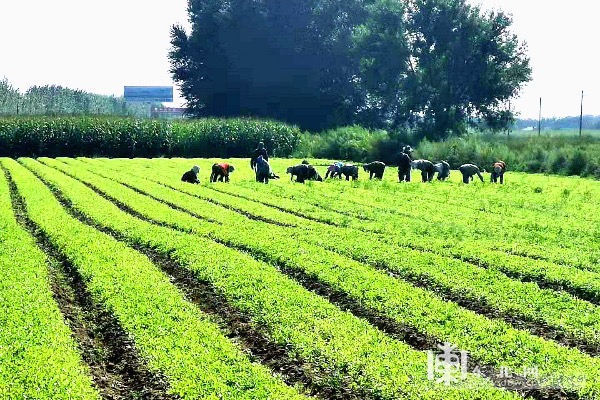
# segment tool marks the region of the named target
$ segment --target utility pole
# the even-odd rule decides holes
[[[510,133],[511,127],[509,123],[507,131],[507,137],[510,137]],[[510,99],[508,103],[508,108],[509,114],[510,116],[511,108],[511,104]]]
[[[583,110],[583,99],[584,93],[582,90],[581,96],[581,100],[580,115],[579,132],[579,137],[583,136],[582,135],[582,128]]]
[[[538,136],[542,135],[541,134],[541,118],[542,102],[542,98],[540,97],[539,115],[538,124]]]

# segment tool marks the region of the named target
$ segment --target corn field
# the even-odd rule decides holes
[[[188,121],[167,121],[143,119],[108,117],[43,117],[14,117],[0,118],[0,156],[11,157],[34,156],[71,156],[140,157],[234,157],[247,156],[260,140],[264,142],[270,154],[278,156],[289,156],[296,146],[300,132],[298,128],[277,122],[248,119],[207,119]]]

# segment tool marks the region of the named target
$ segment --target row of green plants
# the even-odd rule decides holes
[[[183,268],[192,271],[199,279],[209,281],[238,309],[251,317],[253,322],[262,328],[272,340],[287,347],[291,357],[297,359],[299,367],[306,368],[317,384],[338,391],[347,386],[369,398],[432,398],[446,399],[485,396],[489,398],[516,398],[516,395],[495,389],[485,381],[473,376],[465,383],[471,390],[440,386],[427,379],[427,355],[387,336],[364,321],[342,311],[324,299],[304,289],[301,285],[282,274],[273,266],[254,259],[250,255],[215,242],[225,240],[216,236],[223,228],[229,238],[235,229],[232,219],[227,226],[199,220],[83,168],[70,166],[53,160],[43,159],[44,163],[66,172],[127,204],[131,208],[148,217],[160,217],[162,223],[177,224],[186,232],[174,230],[138,219],[126,213],[79,182],[32,160],[21,160],[25,165],[34,170],[62,191],[72,202],[75,207],[97,223],[119,232],[133,242],[151,246],[161,253],[167,254]],[[251,230],[240,230],[246,243]],[[264,243],[278,243],[263,237]],[[277,251],[282,252],[278,244]]]
[[[381,241],[395,246],[406,247],[423,252],[432,252],[452,258],[457,258],[473,264],[489,266],[509,275],[571,289],[574,293],[580,293],[589,299],[600,300],[600,283],[598,279],[597,256],[592,250],[594,242],[594,231],[590,231],[588,241],[568,251],[558,239],[553,246],[538,240],[539,252],[532,250],[533,243],[522,243],[519,239],[520,227],[507,232],[507,237],[512,239],[509,243],[487,239],[471,232],[479,228],[468,218],[463,225],[458,224],[453,232],[440,233],[440,222],[434,226],[426,221],[430,213],[425,213],[419,219],[416,212],[407,216],[391,215],[389,210],[394,204],[381,205],[381,214],[373,214],[364,206],[345,207],[351,199],[364,199],[369,195],[358,188],[351,189],[358,192],[354,197],[345,192],[341,195],[335,189],[331,192],[322,187],[318,191],[309,187],[305,188],[262,187],[260,193],[249,182],[241,182],[234,187],[224,185],[212,186],[210,191],[204,191],[200,188],[193,189],[195,195],[251,214],[258,218],[274,220],[293,226],[312,226],[310,222],[316,220],[323,224],[334,225],[337,229],[347,227],[349,232],[357,231],[372,235],[374,243]],[[320,231],[322,245],[333,244],[338,246],[347,242],[339,239],[341,233],[325,234],[326,225],[314,225]],[[150,165],[166,173],[176,174],[177,167],[170,171],[166,162],[156,162]],[[270,207],[275,207],[289,212],[274,214]],[[174,185],[167,177],[159,181],[168,186]],[[346,210],[344,215],[330,208],[327,204],[333,204],[333,208]],[[375,207],[376,200],[372,198],[368,207]],[[115,163],[97,163],[114,168]],[[128,166],[120,169],[121,173],[128,173]],[[219,192],[235,196],[219,196]],[[332,199],[344,198],[344,202]],[[562,233],[556,232],[560,239]],[[581,246],[587,249],[581,252]],[[265,191],[274,196],[266,195]]]
[[[49,282],[49,266],[45,255],[37,246],[34,239],[18,224],[12,208],[8,182],[0,169],[0,348],[0,398],[7,399],[27,398],[44,399],[101,399],[93,386],[88,369],[84,365],[76,345],[57,305],[53,298]]]
[[[400,245],[389,235],[367,235],[355,229],[335,228],[313,224],[301,218],[268,208],[264,205],[217,193],[211,193],[210,189],[194,187],[189,193],[197,197],[215,202],[225,207],[235,202],[237,209],[291,225],[293,229],[274,226],[269,227],[274,236],[310,243],[367,263],[384,268],[405,279],[427,282],[435,288],[472,302],[485,301],[486,305],[506,315],[517,315],[523,319],[537,321],[588,343],[598,345],[597,333],[600,329],[597,323],[590,322],[598,318],[600,312],[596,306],[565,294],[541,289],[534,283],[524,283],[509,278],[496,267],[485,269],[457,260],[453,253],[440,246],[436,249],[441,255],[426,251],[434,248],[419,250]],[[125,182],[164,201],[172,201],[177,197],[177,206],[193,211],[192,201],[170,190],[167,185],[177,189],[175,185],[156,177],[149,179],[162,182],[165,188],[135,177],[123,170],[110,171],[115,167],[109,164],[109,168],[101,168],[99,173],[115,180]],[[545,264],[546,269],[568,272],[571,277],[592,286],[599,287],[600,275],[583,272],[580,274],[564,267]],[[217,222],[231,224],[232,217],[227,217],[214,206],[207,206],[208,210],[203,209],[203,215],[222,216]],[[260,229],[260,222],[243,223],[241,218],[234,226],[242,225],[250,229]],[[528,264],[522,263],[516,266],[527,270]],[[131,173],[141,172],[129,165]],[[190,229],[193,224],[181,228]],[[160,171],[169,172],[161,166]],[[600,298],[599,290],[596,297]],[[390,246],[395,250],[390,252]]]
[[[111,115],[145,117],[149,116],[149,103],[128,102],[122,97],[109,96],[90,93],[82,90],[68,88],[57,85],[32,86],[22,93],[10,83],[7,78],[0,79],[0,115],[52,115],[56,116],[79,115]]]
[[[180,291],[173,286],[168,277],[164,274],[143,255],[111,237],[71,217],[56,199],[50,190],[27,169],[11,159],[1,159],[2,163],[10,172],[19,192],[23,196],[29,217],[81,274],[93,299],[113,313],[126,332],[134,338],[136,347],[151,371],[159,371],[167,377],[173,394],[188,399],[207,398],[253,399],[260,398],[303,398],[295,390],[288,387],[265,368],[252,363],[246,354],[224,336],[218,325],[191,303],[185,299]]]
[[[399,151],[406,143],[416,147],[415,157],[430,159],[434,161],[447,160],[454,169],[467,161],[489,170],[493,162],[501,159],[507,162],[510,170],[539,173],[547,173],[600,178],[600,138],[591,134],[581,138],[558,135],[504,137],[473,132],[464,137],[456,137],[440,142],[422,141],[410,131],[387,132],[382,130],[374,131],[358,126],[342,127],[319,133],[301,132],[297,127],[274,121],[238,118],[227,119],[209,118],[193,120],[162,121],[139,118],[79,116],[30,116],[12,117],[0,117],[0,156],[16,157],[27,156],[68,156],[150,157],[165,156],[198,157],[247,157],[260,141],[264,141],[270,154],[280,157],[297,156],[366,162],[380,160],[390,164],[396,164]]]
[[[294,154],[298,157],[308,157],[365,162],[377,160],[396,165],[399,151],[404,145],[409,144],[416,148],[414,157],[428,159],[436,162],[446,159],[454,169],[465,163],[474,163],[484,169],[490,170],[493,163],[501,159],[508,164],[510,170],[534,173],[543,173],[589,177],[600,179],[600,136],[587,132],[583,137],[547,132],[540,136],[527,134],[508,137],[496,134],[488,134],[477,131],[470,131],[467,135],[434,142],[421,139],[409,130],[395,132],[375,131],[359,126],[349,126],[318,133],[303,133]]]
[[[455,168],[466,162],[471,162],[489,170],[494,162],[502,160],[506,162],[511,170],[533,173],[545,173],[571,176],[572,175],[600,179],[600,137],[589,135],[583,137],[555,135],[504,137],[505,136],[476,134],[467,137],[459,138],[452,138],[446,141],[438,142],[422,141],[418,147],[419,157],[436,160],[446,160]]]
[[[444,254],[470,261],[496,265],[499,259],[506,260],[509,266],[517,265],[529,275],[550,278],[544,271],[557,271],[551,282],[560,277],[560,283],[570,274],[565,274],[563,265],[574,266],[586,270],[593,269],[598,258],[593,239],[594,231],[590,231],[589,241],[573,246],[561,242],[562,232],[557,231],[556,246],[549,246],[541,240],[526,242],[517,239],[522,229],[518,227],[506,233],[507,241],[498,240],[481,233],[478,225],[482,218],[473,219],[465,218],[463,224],[456,223],[455,227],[444,233],[440,231],[440,224],[436,224],[436,230],[432,233],[428,219],[432,213],[411,212],[409,207],[393,204],[393,198],[404,198],[396,193],[387,197],[380,195],[382,199],[380,209],[385,215],[378,217],[387,221],[385,225],[378,222],[377,214],[370,213],[369,207],[375,206],[378,202],[371,193],[373,186],[368,191],[355,187],[348,188],[342,193],[327,193],[326,186],[320,186],[319,190],[302,186],[298,188],[275,186],[263,187],[259,193],[255,187],[244,188],[251,183],[242,181],[234,187],[214,185],[208,195],[215,199],[214,190],[235,194],[237,198],[223,199],[222,204],[229,203],[228,207],[239,207],[244,203],[244,211],[250,211],[260,218],[269,219],[270,211],[259,205],[264,203],[272,207],[284,208],[309,219],[344,227],[345,226],[372,233],[385,233],[384,237],[397,237],[399,244],[425,250],[435,250]],[[157,160],[148,168],[171,171],[173,181],[178,174],[179,170],[169,168],[170,163],[180,164],[183,169],[188,161],[183,160],[162,161]],[[293,225],[299,223],[297,219],[281,214],[277,217],[279,222]],[[356,207],[348,206],[353,199],[369,199],[369,206]],[[391,218],[390,213],[396,208],[404,210]],[[586,252],[580,252],[581,245],[586,247]],[[264,196],[265,191],[277,196]],[[422,202],[414,202],[420,210]],[[413,194],[409,197],[420,197],[422,194]],[[240,196],[247,198],[251,202],[245,202]],[[338,201],[340,197],[345,198],[343,202]],[[531,263],[531,269],[527,268],[527,263]],[[356,197],[349,194],[356,191]],[[464,194],[473,198],[468,192]],[[342,214],[339,209],[345,210]],[[443,214],[444,210],[437,211]]]
[[[502,253],[520,254],[564,264],[574,265],[587,269],[598,260],[597,242],[593,239],[596,232],[594,226],[584,219],[580,222],[566,224],[564,219],[541,218],[532,211],[528,217],[513,213],[514,219],[492,214],[489,221],[487,212],[478,216],[481,205],[469,205],[470,198],[483,198],[478,187],[464,188],[442,182],[434,190],[431,186],[418,184],[407,186],[374,182],[334,185],[334,189],[341,189],[343,193],[329,192],[327,184],[315,184],[318,188],[309,186],[297,188],[280,185],[270,185],[257,192],[252,182],[241,180],[235,187],[212,185],[214,190],[230,193],[275,207],[284,207],[306,218],[340,226],[349,226],[371,232],[392,234],[410,227],[412,234],[435,238],[462,238],[464,245],[478,249],[495,249]],[[185,160],[175,161],[180,169],[170,169],[172,180],[190,162]],[[394,227],[380,224],[381,212],[386,215],[382,218],[396,220]],[[458,203],[464,200],[465,206],[446,204],[445,197],[450,195]],[[156,161],[153,168],[169,168],[170,161]],[[195,160],[194,162],[208,168],[211,161]],[[438,222],[435,232],[431,232],[431,221]],[[580,251],[582,246],[587,247],[585,254]],[[263,196],[264,191],[276,196]],[[493,204],[486,207],[506,207]],[[546,232],[546,227],[552,227],[551,232]],[[569,235],[569,241],[564,240],[565,235]],[[470,246],[474,240],[478,245]],[[548,247],[549,242],[556,246]],[[507,204],[506,209],[513,209]]]
[[[270,154],[282,157],[290,155],[296,146],[300,131],[296,127],[273,121],[250,119],[218,119],[212,118],[193,120],[176,120],[172,121],[109,117],[0,117],[0,157],[46,156],[50,157],[67,156],[150,157],[166,156],[195,157],[232,157],[239,156],[248,157],[260,141],[264,142]]]
[[[284,205],[309,219],[321,218],[324,222],[340,225],[354,224],[358,228],[382,233],[382,228],[378,222],[380,213],[395,217],[415,229],[419,233],[426,235],[432,221],[438,222],[436,232],[428,235],[435,237],[461,237],[468,232],[468,239],[482,241],[486,248],[496,248],[506,252],[528,254],[533,257],[547,259],[567,264],[573,263],[587,267],[598,260],[597,241],[593,240],[596,230],[592,217],[596,208],[594,182],[568,178],[561,178],[531,177],[517,173],[516,182],[503,186],[488,186],[477,183],[467,187],[459,183],[447,182],[436,182],[432,185],[422,185],[419,181],[406,186],[394,183],[395,171],[391,170],[387,174],[385,182],[371,182],[363,180],[350,185],[343,183],[316,184],[318,190],[308,185],[297,188],[271,185],[260,190],[277,195],[261,197],[252,186],[250,180],[241,179],[234,188],[226,186],[212,186],[217,190],[244,194],[257,201],[261,201],[275,207]],[[548,252],[548,242],[553,242],[560,251]],[[531,188],[544,186],[544,194],[536,193]],[[280,170],[285,169],[285,161],[275,161]],[[353,221],[347,217],[359,215],[364,221]],[[328,189],[332,185],[342,193],[331,193]],[[297,202],[298,191],[302,191],[302,202]],[[452,173],[453,182],[459,180],[458,173]],[[580,250],[583,245],[587,249],[584,255]],[[180,164],[183,169],[186,161],[182,160]],[[523,178],[529,182],[519,183]],[[566,216],[572,217],[567,223]],[[564,240],[565,234],[570,240]]]
[[[595,369],[593,359],[574,350],[570,350],[522,331],[517,330],[500,321],[489,319],[463,309],[454,304],[442,301],[429,292],[412,286],[389,276],[366,265],[321,249],[312,243],[304,245],[300,239],[306,235],[293,236],[290,231],[269,226],[260,227],[260,223],[244,222],[235,215],[222,209],[223,224],[199,224],[198,220],[191,218],[186,222],[181,214],[164,219],[167,214],[176,212],[167,207],[158,211],[158,204],[132,191],[128,195],[123,187],[119,188],[112,181],[83,170],[78,166],[58,169],[64,169],[122,201],[140,213],[164,223],[175,224],[182,229],[191,230],[223,242],[232,247],[249,251],[256,257],[265,259],[274,264],[301,271],[348,295],[364,307],[375,310],[400,323],[415,327],[418,331],[430,336],[453,342],[469,352],[477,360],[495,365],[521,366],[531,363],[539,365],[541,374],[551,375],[560,372],[561,378],[554,375],[554,379],[565,379],[572,382],[563,382],[566,388],[588,394],[595,393],[595,382],[587,381],[584,388],[575,385],[574,380],[584,374],[584,370],[570,367],[574,363],[585,365],[584,369]],[[192,197],[188,205],[177,202],[177,206],[196,212],[206,212],[214,217],[216,210],[204,210],[210,205],[201,203]],[[201,187],[179,184],[181,191],[194,195]],[[130,184],[136,185],[129,175],[123,177]],[[140,165],[137,174],[144,174],[145,166]],[[136,171],[136,161],[129,164],[131,170]]]

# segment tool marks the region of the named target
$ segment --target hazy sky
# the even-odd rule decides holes
[[[173,85],[168,70],[169,28],[176,23],[187,25],[186,0],[145,1],[141,0],[106,0],[99,2],[76,0],[0,0],[3,9],[0,15],[0,78],[5,77],[22,92],[32,85],[56,84],[102,94],[123,95],[123,85]],[[578,115],[581,90],[585,91],[584,114],[600,114],[600,81],[596,79],[597,59],[596,37],[593,32],[597,19],[595,3],[588,0],[573,0],[569,1],[547,0],[543,2],[520,0],[469,0],[473,4],[481,4],[484,9],[499,8],[514,16],[513,32],[527,42],[533,70],[533,80],[523,89],[521,97],[512,104],[522,117],[538,117],[539,97],[543,98],[543,117]]]

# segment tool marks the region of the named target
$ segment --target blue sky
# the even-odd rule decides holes
[[[5,77],[22,92],[32,85],[57,84],[96,93],[122,95],[124,85],[172,85],[168,71],[169,27],[176,23],[187,24],[186,0],[151,1],[133,0],[105,0],[99,3],[77,0],[30,0],[14,1],[5,0],[0,18],[0,78]],[[528,44],[533,70],[533,81],[526,86],[513,106],[524,117],[538,118],[539,97],[543,98],[543,117],[578,115],[581,90],[585,91],[584,114],[600,114],[600,82],[597,78],[596,38],[593,33],[597,17],[595,3],[588,0],[572,0],[568,2],[551,0],[542,2],[521,0],[468,0],[473,4],[480,4],[484,9],[499,8],[513,15],[514,21],[513,31]],[[182,103],[176,94],[176,104]]]

